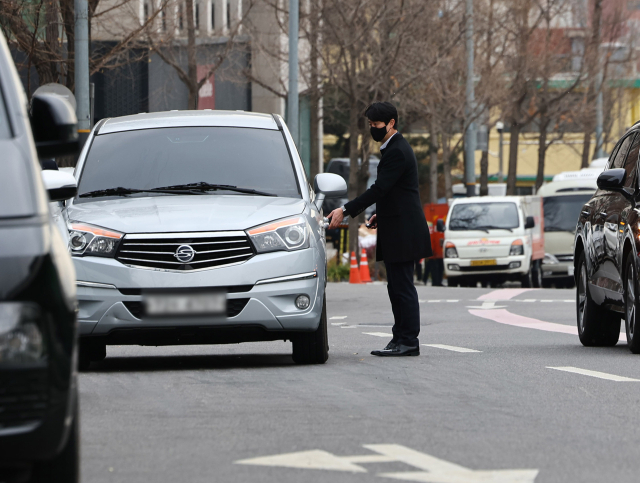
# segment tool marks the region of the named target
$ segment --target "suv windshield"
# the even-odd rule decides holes
[[[454,207],[450,216],[449,225],[449,230],[478,230],[501,229],[510,230],[519,227],[519,219],[516,204],[511,202],[494,202],[496,203],[459,204]]]
[[[83,168],[79,184],[77,202],[95,201],[97,198],[82,198],[83,194],[107,189],[120,188],[142,190],[198,183],[226,185],[246,190],[255,190],[283,197],[301,197],[292,163],[281,132],[273,130],[225,127],[183,127],[137,130],[95,136]],[[206,192],[213,195],[218,194],[248,196],[238,190],[217,189]],[[125,194],[132,197],[149,196],[166,196],[171,194],[156,192]],[[122,192],[106,196],[125,196]]]
[[[586,195],[580,194],[581,195],[552,196],[543,198],[544,220],[544,232],[559,231],[574,232],[576,228],[577,223],[582,207],[591,199],[591,194]]]

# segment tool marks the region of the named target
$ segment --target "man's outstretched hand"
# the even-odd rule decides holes
[[[368,222],[369,226],[370,229],[374,229],[377,228],[377,216],[375,213],[369,220]]]
[[[335,229],[339,227],[339,226],[342,222],[344,218],[344,215],[341,207],[339,207],[331,212],[327,217],[330,221],[330,225],[329,225],[328,229]]]

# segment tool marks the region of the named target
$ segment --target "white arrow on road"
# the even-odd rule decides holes
[[[392,462],[401,462],[419,469],[420,471],[396,472],[379,474],[377,476],[407,481],[434,483],[533,483],[538,474],[538,470],[529,469],[476,471],[397,444],[372,444],[364,446],[378,455],[363,455],[339,457],[323,450],[313,450],[240,460],[236,464],[283,467],[305,469],[343,471],[357,473],[367,472],[365,468],[356,464]]]

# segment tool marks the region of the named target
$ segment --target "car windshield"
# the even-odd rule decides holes
[[[91,197],[82,198],[83,194],[109,189],[120,188],[143,190],[197,183],[205,183],[235,187],[247,190],[255,190],[283,197],[301,197],[292,163],[282,133],[276,130],[224,127],[179,127],[128,131],[95,136],[83,168],[79,184],[77,202],[96,201]],[[246,196],[251,194],[233,190],[218,189],[205,192],[212,195],[220,194]],[[172,196],[166,193],[147,193],[113,194],[109,196]]]
[[[493,202],[489,203],[466,203],[455,205],[449,218],[449,229],[461,231],[466,230],[476,230],[503,229],[510,230],[519,226],[519,219],[516,204],[511,202]]]
[[[561,231],[571,232],[575,231],[577,222],[582,208],[591,198],[591,194],[579,194],[581,195],[552,196],[543,198],[544,218],[544,232]]]

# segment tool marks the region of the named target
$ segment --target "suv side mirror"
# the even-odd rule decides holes
[[[620,191],[623,189],[625,178],[626,173],[625,169],[621,168],[616,168],[603,171],[598,177],[597,181],[597,185],[599,189],[611,191]]]
[[[30,121],[37,152],[39,157],[52,157],[73,154],[78,151],[79,145],[77,127],[77,119],[72,107],[68,101],[59,96],[51,94],[40,94],[33,96],[30,109]]]
[[[525,229],[530,229],[535,227],[535,220],[533,216],[527,216],[525,222]]]
[[[316,176],[314,180],[314,189],[317,193],[316,202],[317,209],[321,209],[324,199],[327,198],[344,197],[347,193],[347,187],[346,183],[342,177],[338,175],[330,173],[321,173]]]
[[[77,192],[77,183],[73,175],[67,172],[52,170],[42,170],[42,176],[44,183],[49,195],[50,201],[63,201],[74,197]]]
[[[437,233],[438,232],[444,233],[445,231],[445,225],[443,220],[441,219],[437,219],[436,226]]]

